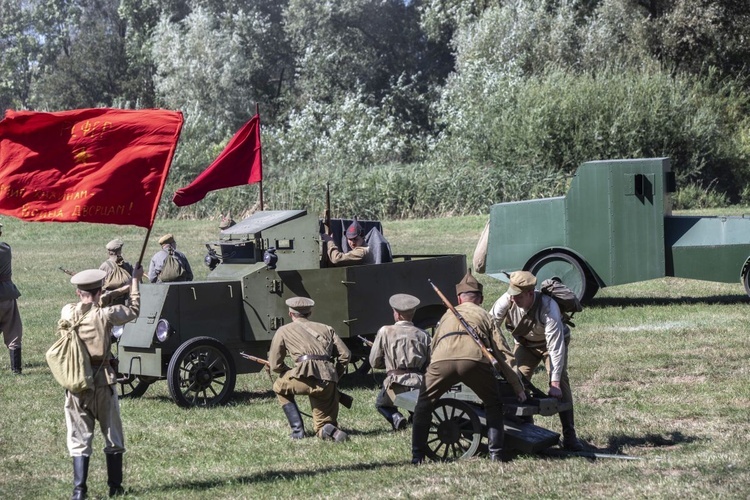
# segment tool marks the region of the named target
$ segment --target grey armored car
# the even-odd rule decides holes
[[[356,355],[362,352],[358,335],[373,337],[382,325],[393,321],[387,299],[394,293],[408,293],[422,300],[414,322],[424,328],[434,326],[446,309],[428,283],[429,278],[455,301],[454,286],[466,272],[465,255],[392,255],[385,239],[378,239],[378,262],[346,267],[327,267],[321,251],[321,237],[324,227],[320,219],[304,210],[259,211],[220,233],[219,239],[208,244],[207,263],[213,268],[206,281],[148,284],[141,286],[141,310],[138,318],[125,326],[117,344],[122,396],[139,397],[156,381],[166,379],[172,400],[183,407],[220,405],[228,401],[233,393],[237,375],[259,371],[262,367],[241,357],[239,352],[265,358],[275,331],[289,320],[285,300],[294,296],[310,296],[316,303],[312,320],[330,324]],[[334,238],[345,242],[342,233],[347,221],[335,218],[331,223]],[[376,221],[360,221],[367,231],[382,234],[381,224]]]

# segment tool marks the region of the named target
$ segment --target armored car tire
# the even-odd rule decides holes
[[[175,403],[182,407],[193,407],[198,406],[207,407],[220,405],[226,403],[234,391],[236,380],[236,370],[233,358],[225,346],[216,339],[204,336],[191,339],[182,344],[173,355],[168,366],[167,381],[170,394]]]
[[[130,374],[126,374],[128,375],[117,373],[118,396],[121,398],[137,398],[143,396],[152,382],[146,379]]]
[[[556,276],[560,278],[565,285],[573,291],[581,302],[586,302],[593,298],[599,288],[598,284],[593,277],[591,277],[582,264],[574,257],[568,254],[560,252],[555,252],[538,256],[527,269],[537,277],[537,283],[541,283],[545,280]]]
[[[450,461],[460,459],[469,458],[475,455],[479,448],[482,436],[482,425],[476,412],[472,406],[462,401],[454,399],[439,399],[436,403],[432,413],[432,418],[428,435],[427,454],[430,459],[440,461]]]

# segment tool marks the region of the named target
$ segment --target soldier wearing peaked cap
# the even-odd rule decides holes
[[[346,440],[347,434],[339,429],[338,417],[339,405],[338,381],[343,374],[352,354],[331,326],[309,320],[314,304],[314,300],[304,297],[293,297],[286,301],[292,322],[279,328],[273,337],[268,356],[270,369],[280,374],[273,387],[292,430],[291,437],[298,440],[305,436],[301,415],[295,401],[295,395],[308,395],[311,404],[314,430],[317,436],[322,439],[331,439],[338,442]],[[295,362],[293,369],[288,367],[284,361],[288,354]]]
[[[364,230],[359,222],[355,218],[344,233],[351,251],[343,252],[337,248],[332,236],[325,234],[322,235],[329,262],[335,266],[346,266],[367,263],[369,263],[370,251],[365,242],[364,236]]]
[[[3,336],[3,340],[9,351],[12,373],[18,375],[22,374],[22,345],[23,327],[17,302],[21,294],[12,280],[12,254],[10,245],[5,242],[0,242],[0,330]],[[0,222],[0,237],[2,233],[3,226]]]
[[[390,296],[389,303],[392,309],[394,324],[380,327],[370,352],[369,361],[373,368],[385,368],[386,374],[382,388],[377,397],[375,405],[378,411],[391,425],[394,430],[400,430],[406,427],[407,419],[397,410],[394,401],[397,394],[419,388],[422,383],[423,375],[429,363],[430,336],[423,330],[415,326],[412,321],[416,310],[420,302],[418,298],[408,294],[400,294]]]
[[[162,249],[155,253],[150,262],[148,273],[148,278],[151,283],[162,282],[189,281],[193,281],[193,273],[189,262],[185,254],[177,250],[177,245],[174,237],[171,233],[167,233],[159,238],[158,242]]]
[[[118,239],[113,239],[105,245],[108,255],[108,259],[103,262],[98,268],[106,272],[105,282],[103,287],[108,297],[107,302],[110,304],[125,304],[127,300],[130,282],[132,278],[133,271],[133,267],[129,262],[125,261],[122,255],[122,250],[124,243]]]
[[[73,500],[87,497],[87,479],[95,425],[98,421],[105,440],[104,451],[106,458],[109,492],[110,496],[122,494],[122,456],[125,451],[122,425],[116,386],[117,379],[116,372],[111,363],[111,331],[114,326],[123,325],[137,318],[140,306],[139,282],[144,272],[140,265],[134,269],[130,287],[129,305],[115,305],[104,307],[99,306],[106,274],[104,270],[94,269],[82,271],[74,275],[70,281],[75,285],[79,302],[62,307],[60,325],[69,328],[77,324],[76,331],[88,351],[94,376],[94,388],[80,393],[66,391],[64,411],[67,427],[67,444],[70,455],[73,459],[74,481]]]
[[[503,461],[503,411],[499,385],[495,379],[491,364],[485,357],[477,344],[452,312],[446,311],[434,333],[431,346],[431,359],[421,387],[413,418],[412,451],[412,463],[419,464],[424,460],[431,420],[431,413],[435,403],[448,389],[460,382],[471,388],[482,401],[486,412],[488,447],[491,461]],[[481,306],[483,299],[482,286],[469,272],[456,286],[458,304],[455,308],[479,336],[485,346],[496,356],[504,377],[512,386],[520,401],[526,400],[524,388],[507,355],[507,347],[489,315]]]
[[[508,290],[495,303],[490,312],[498,328],[502,327],[503,321],[512,334],[515,346],[514,353],[519,372],[530,381],[537,366],[544,361],[549,378],[549,395],[557,398],[564,402],[572,403],[573,399],[567,370],[568,362],[568,347],[570,339],[570,329],[563,323],[561,311],[554,299],[536,290],[537,278],[529,271],[517,271],[510,274]],[[563,434],[562,446],[572,451],[580,451],[584,449],[577,437],[574,424],[574,413],[572,409],[559,413]]]

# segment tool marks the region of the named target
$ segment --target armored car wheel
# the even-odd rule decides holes
[[[187,407],[201,406],[205,407],[221,405],[227,402],[234,390],[236,379],[236,370],[232,356],[223,344],[211,337],[196,337],[186,342],[180,346],[171,358],[168,368],[167,381],[170,394],[178,406]]]
[[[439,399],[433,410],[427,445],[428,447],[427,454],[432,460],[449,461],[471,457],[476,453],[480,445],[482,434],[482,428],[480,420],[473,408],[468,404],[462,401],[453,399]]]
[[[545,280],[556,276],[560,278],[564,284],[574,292],[581,302],[585,302],[593,298],[598,290],[598,285],[594,279],[588,275],[581,263],[574,257],[565,253],[555,252],[538,257],[529,267],[529,271],[535,275],[537,279],[537,283],[540,284]]]
[[[137,398],[143,396],[152,382],[130,374],[127,375],[119,373],[117,375],[118,394],[119,398]]]

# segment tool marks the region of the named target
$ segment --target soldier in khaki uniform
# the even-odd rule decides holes
[[[453,385],[462,382],[472,389],[483,402],[486,414],[488,446],[491,461],[503,461],[503,414],[500,390],[492,369],[492,365],[452,312],[448,310],[441,319],[433,336],[431,348],[431,361],[424,378],[413,418],[412,453],[412,463],[421,464],[424,459],[434,403]],[[520,401],[525,401],[526,397],[520,378],[508,362],[507,349],[489,314],[480,306],[483,301],[482,286],[469,272],[456,287],[458,302],[456,309],[480,337],[486,348],[493,352],[499,363],[504,377],[512,386]]]
[[[104,287],[104,292],[108,298],[105,302],[111,305],[120,304],[125,304],[128,297],[130,282],[132,278],[133,270],[133,266],[122,257],[122,248],[124,244],[120,239],[114,239],[107,243],[105,247],[108,253],[108,259],[101,264],[99,268],[107,273],[105,278]]]
[[[397,294],[390,297],[389,303],[393,311],[394,324],[380,327],[370,352],[369,361],[372,368],[385,368],[387,374],[376,400],[376,408],[392,426],[395,431],[406,427],[408,421],[395,407],[394,400],[397,394],[419,388],[422,383],[424,373],[429,363],[430,336],[423,330],[413,325],[412,320],[416,309],[420,302],[418,298],[407,294]]]
[[[518,368],[522,375],[530,380],[537,366],[544,361],[549,378],[549,395],[572,404],[573,398],[567,371],[570,330],[563,322],[559,307],[554,299],[535,290],[537,279],[532,273],[525,271],[517,271],[510,274],[510,284],[507,292],[496,301],[490,312],[499,329],[504,321],[515,339],[514,354]],[[559,413],[563,434],[563,448],[573,451],[582,451],[583,446],[578,439],[575,430],[573,409]]]
[[[117,380],[115,369],[110,365],[111,349],[111,331],[113,326],[122,325],[137,318],[140,304],[139,283],[144,271],[139,264],[134,270],[130,288],[130,306],[116,305],[103,307],[99,305],[106,272],[98,269],[82,271],[74,275],[70,281],[77,287],[78,303],[65,305],[62,310],[60,322],[66,322],[72,325],[78,322],[77,333],[83,342],[89,354],[94,375],[94,389],[78,393],[66,391],[64,412],[67,426],[67,445],[74,465],[74,487],[72,499],[81,499],[87,496],[87,479],[95,425],[98,420],[105,442],[104,451],[106,458],[109,492],[110,496],[122,494],[122,455],[125,451],[123,433],[116,384]]]
[[[326,243],[326,249],[328,260],[333,266],[345,266],[370,263],[370,252],[364,241],[364,230],[357,220],[355,219],[346,230],[345,235],[351,250],[345,253],[339,250],[333,240],[332,236],[325,234],[321,236]]]
[[[296,439],[304,438],[304,428],[301,416],[295,401],[295,395],[308,395],[311,403],[313,422],[316,435],[322,439],[333,439],[338,442],[346,440],[347,435],[338,428],[339,395],[338,388],[338,380],[345,372],[351,353],[341,339],[330,326],[308,320],[315,301],[304,297],[293,297],[286,301],[292,322],[281,327],[274,335],[268,356],[271,370],[281,374],[272,386],[292,429],[291,438]],[[289,368],[284,361],[287,354],[296,362],[294,368]]]
[[[22,374],[22,343],[23,327],[17,303],[20,293],[12,280],[12,254],[10,245],[4,242],[0,242],[0,330],[5,344],[9,350],[12,373],[18,375]],[[0,237],[2,234],[2,223],[0,223]]]

